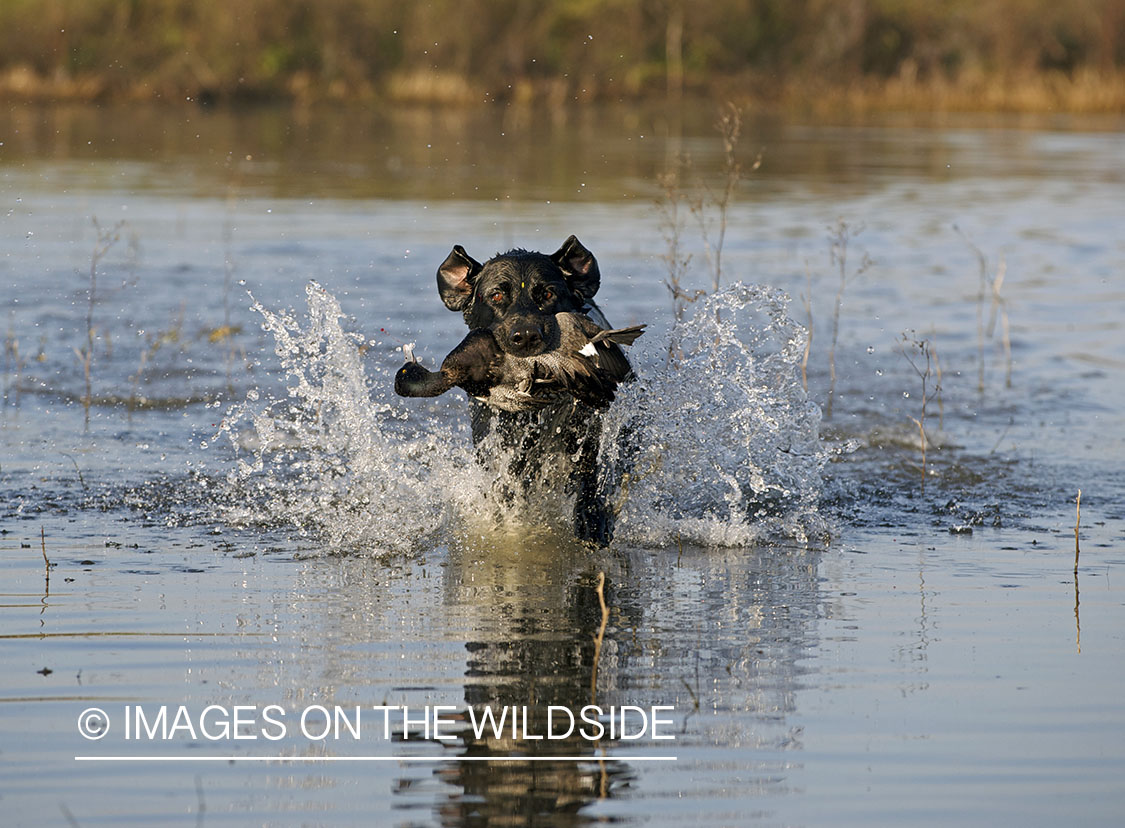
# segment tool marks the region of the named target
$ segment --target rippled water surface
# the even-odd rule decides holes
[[[1125,597],[1119,581],[1125,535],[1124,133],[1120,121],[799,123],[747,117],[738,150],[747,174],[727,212],[720,291],[711,291],[707,248],[718,240],[722,157],[709,114],[595,108],[555,114],[497,108],[477,111],[177,111],[8,109],[0,123],[0,326],[4,339],[0,416],[0,799],[7,824],[709,824],[1116,824],[1125,806]],[[408,341],[431,368],[465,333],[434,291],[433,272],[456,242],[481,261],[513,245],[552,252],[572,232],[599,258],[601,306],[613,323],[650,325],[630,354],[638,374],[603,418],[603,475],[613,482],[619,532],[609,549],[588,548],[570,538],[567,504],[535,498],[515,508],[473,457],[462,391],[427,401],[395,398],[390,383]],[[589,705],[628,712],[628,726],[661,707],[666,738],[543,738],[546,709],[577,711]],[[668,287],[670,218],[659,177],[680,157],[679,248],[686,292],[707,291],[675,322]],[[473,715],[528,708],[527,728],[476,734]],[[425,738],[422,713],[441,707],[450,739]],[[347,719],[337,737],[317,718],[338,708]],[[384,721],[378,707],[404,707],[415,722]],[[139,732],[136,710],[170,727]]]

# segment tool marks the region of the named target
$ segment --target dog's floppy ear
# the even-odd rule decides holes
[[[571,235],[557,252],[551,257],[563,271],[571,288],[585,300],[591,299],[596,293],[600,285],[600,271],[595,258],[591,252],[585,248],[575,236]]]
[[[471,298],[475,278],[483,266],[467,254],[462,245],[456,245],[437,271],[437,281],[439,294],[446,307],[454,311],[461,311],[467,306]]]

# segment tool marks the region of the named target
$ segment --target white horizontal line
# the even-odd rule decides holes
[[[636,762],[655,761],[677,761],[677,756],[640,756],[622,755],[600,756],[595,755],[575,756],[107,756],[87,755],[74,757],[75,761],[136,762],[361,762],[392,762],[415,763],[460,762],[587,762],[610,761]]]

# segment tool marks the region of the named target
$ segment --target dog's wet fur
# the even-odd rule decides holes
[[[469,392],[473,441],[483,463],[491,459],[480,455],[491,445],[512,453],[507,474],[512,481],[539,479],[540,483],[575,495],[574,532],[579,538],[603,545],[612,537],[612,516],[598,474],[600,420],[598,410],[610,404],[616,384],[632,377],[631,366],[617,344],[630,344],[641,332],[642,325],[613,331],[593,300],[601,282],[597,260],[573,235],[552,255],[515,248],[480,264],[457,244],[437,271],[438,294],[449,310],[461,312],[471,332],[446,358],[439,372],[430,372],[411,359],[396,375],[395,390],[405,396],[435,396],[456,385]]]

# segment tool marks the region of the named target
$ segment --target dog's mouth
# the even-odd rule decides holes
[[[497,342],[502,351],[513,356],[526,358],[540,355],[557,346],[557,331],[540,320],[525,319],[506,326],[496,332]]]

